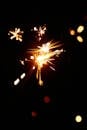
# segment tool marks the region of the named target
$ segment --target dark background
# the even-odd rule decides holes
[[[35,128],[41,127],[39,128],[49,128],[53,126],[55,130],[55,128],[83,128],[87,127],[87,109],[86,100],[87,96],[86,92],[87,80],[87,65],[86,61],[87,55],[87,6],[86,2],[78,2],[76,3],[71,1],[66,3],[60,2],[56,3],[49,2],[49,5],[45,2],[40,3],[40,5],[37,3],[32,3],[28,5],[27,3],[22,5],[18,4],[11,6],[10,5],[0,11],[1,12],[0,23],[0,80],[0,84],[1,82],[0,89],[0,121],[3,127],[6,126],[13,128],[19,126],[30,128],[36,127]],[[62,53],[57,60],[55,65],[56,71],[54,72],[48,69],[44,71],[44,82],[45,82],[43,87],[39,87],[35,78],[35,72],[29,77],[25,78],[17,87],[13,86],[13,81],[18,77],[19,77],[22,72],[28,73],[30,69],[30,65],[26,65],[24,68],[19,62],[19,59],[24,57],[27,47],[32,47],[35,43],[35,39],[33,35],[30,30],[33,26],[44,25],[42,24],[47,24],[47,31],[46,35],[45,40],[50,40],[52,39],[56,41],[60,41],[63,43],[63,47],[66,52]],[[25,32],[23,36],[23,42],[21,43],[15,40],[11,41],[8,36],[8,31],[12,28],[16,27],[20,27]],[[69,35],[69,29],[72,28],[76,29],[80,24],[85,25],[85,31],[81,34],[84,38],[84,43],[79,43],[76,38]],[[81,124],[75,123],[74,119],[76,114],[81,114],[83,117],[83,121]],[[50,103],[47,104],[43,102],[44,96],[50,96]],[[37,117],[32,117],[32,113],[34,110],[37,114]]]

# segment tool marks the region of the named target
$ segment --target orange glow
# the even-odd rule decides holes
[[[71,36],[75,35],[75,30],[70,30],[70,35],[73,35]]]

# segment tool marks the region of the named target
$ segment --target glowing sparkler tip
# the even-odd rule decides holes
[[[37,48],[36,49],[32,49],[32,51],[29,51],[33,54],[30,56],[30,61],[31,59],[33,63],[34,61],[34,65],[32,69],[36,69],[35,68],[37,69],[36,76],[37,81],[38,79],[38,84],[41,86],[43,86],[43,82],[41,76],[41,71],[44,66],[44,65],[48,65],[54,72],[55,70],[56,69],[52,66],[50,66],[51,65],[53,65],[52,61],[55,59],[54,56],[59,56],[63,51],[63,49],[55,49],[61,46],[56,44],[58,43],[54,43],[51,41],[52,42],[48,42],[44,44],[41,45],[43,46],[37,46]]]

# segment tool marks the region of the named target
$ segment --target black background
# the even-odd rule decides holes
[[[87,113],[86,100],[87,96],[86,92],[87,80],[87,64],[86,62],[87,50],[87,6],[86,2],[78,2],[76,3],[71,1],[66,3],[60,2],[57,3],[53,2],[46,3],[46,2],[25,4],[23,2],[23,5],[15,3],[15,4],[4,7],[6,5],[2,5],[3,9],[1,9],[0,26],[0,80],[0,84],[1,82],[0,89],[0,116],[1,124],[4,124],[3,127],[6,125],[12,128],[17,127],[17,125],[26,127],[32,129],[33,127],[38,128],[36,127],[45,128],[49,128],[53,126],[55,130],[55,128],[83,128],[87,127]],[[35,78],[34,72],[29,78],[25,78],[18,86],[14,87],[13,82],[22,72],[26,71],[27,74],[30,69],[30,66],[26,67],[20,66],[19,59],[24,56],[27,47],[30,47],[34,45],[35,40],[34,36],[30,31],[31,28],[36,25],[42,25],[47,24],[47,31],[45,40],[51,40],[62,41],[65,52],[61,54],[57,61],[56,66],[56,71],[54,72],[48,69],[44,71],[44,78],[45,82],[43,87],[39,87]],[[25,32],[23,36],[24,39],[22,44],[15,40],[11,41],[8,36],[8,31],[16,27],[20,27]],[[72,28],[76,29],[82,23],[85,27],[85,31],[81,34],[84,38],[84,43],[77,42],[76,38],[69,35],[69,29]],[[80,114],[83,116],[83,121],[80,125],[74,121],[75,115]],[[51,98],[51,102],[48,104],[43,103],[43,97],[47,95]],[[33,118],[31,114],[32,111],[36,111],[38,114],[36,118]]]

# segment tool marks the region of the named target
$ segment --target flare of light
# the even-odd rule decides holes
[[[23,72],[20,77],[22,79],[26,76],[25,72],[24,74]]]
[[[20,80],[18,77],[14,82],[14,84],[15,86],[19,84]]]
[[[32,28],[34,29],[32,30],[36,32],[38,36],[38,40],[40,41],[41,40],[43,35],[45,34],[46,30],[47,30],[46,25],[42,26],[39,26],[39,28],[36,27]]]
[[[82,43],[84,41],[82,37],[80,36],[78,36],[76,37],[78,42]]]
[[[82,116],[80,115],[76,115],[75,120],[77,123],[83,122],[82,121]]]
[[[22,40],[22,35],[24,32],[19,29],[21,28],[15,28],[15,30],[13,31],[9,31],[8,35],[12,35],[10,37],[11,40],[15,38],[15,39],[20,41],[21,43],[23,39]]]
[[[84,27],[85,26],[82,25],[78,26],[77,31],[79,33],[83,32],[84,31]]]
[[[40,86],[44,85],[43,84],[43,81],[41,77],[41,71],[44,66],[47,65],[51,68],[50,69],[54,70],[56,69],[52,66],[53,64],[54,59],[55,61],[55,56],[59,56],[61,53],[62,51],[63,53],[63,49],[57,49],[62,46],[60,45],[62,44],[58,44],[58,42],[54,42],[50,41],[51,42],[48,42],[44,44],[41,45],[43,46],[36,46],[38,47],[34,49],[30,49],[26,52],[29,54],[30,52],[30,55],[31,53],[30,60],[32,60],[33,68],[35,69],[36,67],[36,79],[37,79]]]

